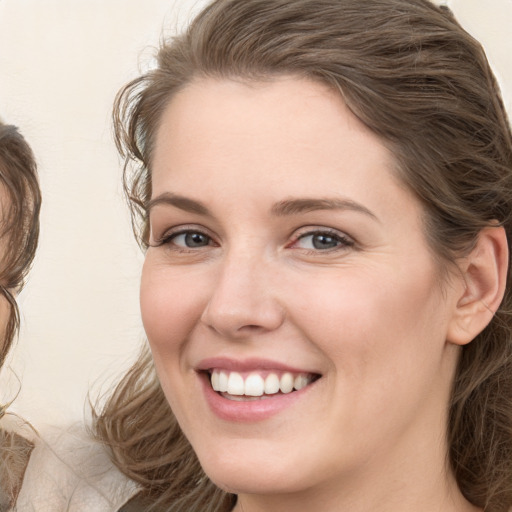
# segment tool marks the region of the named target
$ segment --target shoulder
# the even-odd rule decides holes
[[[17,500],[17,510],[25,512],[116,512],[138,492],[137,485],[122,474],[111,462],[105,448],[91,437],[83,426],[75,425],[67,428],[47,428],[39,434],[34,445]]]
[[[26,470],[35,443],[31,440],[33,433],[23,421],[15,416],[7,415],[1,418],[0,425],[0,510],[5,511],[11,509],[20,491]]]

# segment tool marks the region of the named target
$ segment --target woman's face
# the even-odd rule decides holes
[[[0,354],[5,344],[5,337],[10,316],[11,309],[10,305],[8,301],[4,296],[0,294]]]
[[[0,293],[0,355],[5,344],[5,337],[11,313],[11,307],[8,301],[3,294]],[[0,182],[0,231],[2,228],[2,222],[8,214],[9,204],[10,199],[8,193],[5,188],[4,184]],[[0,238],[0,265],[5,265],[4,260],[9,241],[8,234]],[[1,284],[5,286],[5,283],[0,283]],[[15,292],[12,289],[11,292]]]
[[[458,351],[447,339],[462,284],[453,278],[441,285],[438,268],[424,238],[420,204],[395,176],[393,157],[376,136],[351,114],[337,94],[318,84],[292,77],[264,83],[199,80],[178,93],[166,108],[157,136],[153,160],[153,187],[150,211],[151,237],[142,276],[141,305],[143,320],[164,393],[208,475],[220,486],[238,493],[275,493],[338,488],[340,484],[381,473],[397,486],[400,475],[445,458],[446,409]]]

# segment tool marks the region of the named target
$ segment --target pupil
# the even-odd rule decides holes
[[[313,236],[313,246],[317,249],[323,249],[332,248],[337,246],[337,239],[333,236],[322,234]]]
[[[185,242],[188,247],[198,247],[208,245],[208,241],[206,236],[200,233],[188,233],[185,237]]]

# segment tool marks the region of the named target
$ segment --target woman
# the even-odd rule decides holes
[[[0,511],[23,511],[82,512],[89,509],[98,512],[114,512],[136,492],[136,486],[117,471],[111,464],[101,446],[86,435],[82,428],[45,428],[44,432],[36,431],[26,422],[15,414],[7,412],[8,404],[0,404]],[[0,342],[0,365],[3,364],[19,326],[19,315],[15,297],[22,287],[36,251],[39,231],[39,215],[41,198],[33,152],[15,127],[0,123],[0,196],[2,208],[0,219],[0,323],[2,331]]]
[[[19,311],[14,297],[22,288],[27,274],[34,257],[39,235],[39,214],[41,199],[37,176],[36,166],[31,149],[18,131],[16,127],[0,123],[0,178],[2,203],[1,234],[2,244],[1,248],[2,264],[0,270],[0,291],[3,297],[2,309],[7,313],[2,315],[3,337],[0,347],[0,367],[4,362],[19,325]]]
[[[0,124],[0,197],[2,208],[0,219],[0,332],[0,367],[3,365],[19,326],[19,314],[15,296],[22,288],[27,274],[34,257],[39,235],[39,214],[41,199],[34,157],[30,148],[15,126]],[[14,429],[13,418],[4,418],[8,404],[0,404],[0,510],[8,510],[18,495],[30,454],[33,448],[33,443],[22,435],[18,424]]]
[[[145,352],[119,386],[97,420],[97,434],[111,446],[115,464],[145,489],[131,510],[234,511],[505,511],[512,507],[512,389],[509,261],[508,242],[512,227],[512,139],[496,83],[480,45],[459,27],[449,11],[420,0],[216,0],[195,19],[185,34],[162,45],[156,68],[127,85],[118,96],[114,115],[117,144],[126,161],[125,186],[139,240],[146,253],[141,285],[141,311],[154,363]]]

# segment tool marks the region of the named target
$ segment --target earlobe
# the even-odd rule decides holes
[[[508,266],[508,247],[506,235],[504,228],[500,226],[483,228],[478,236],[477,243],[469,255],[465,258],[460,268],[464,286],[455,306],[455,310],[450,322],[447,337],[448,342],[459,345],[464,345],[472,341],[488,324],[499,307],[505,291]]]

